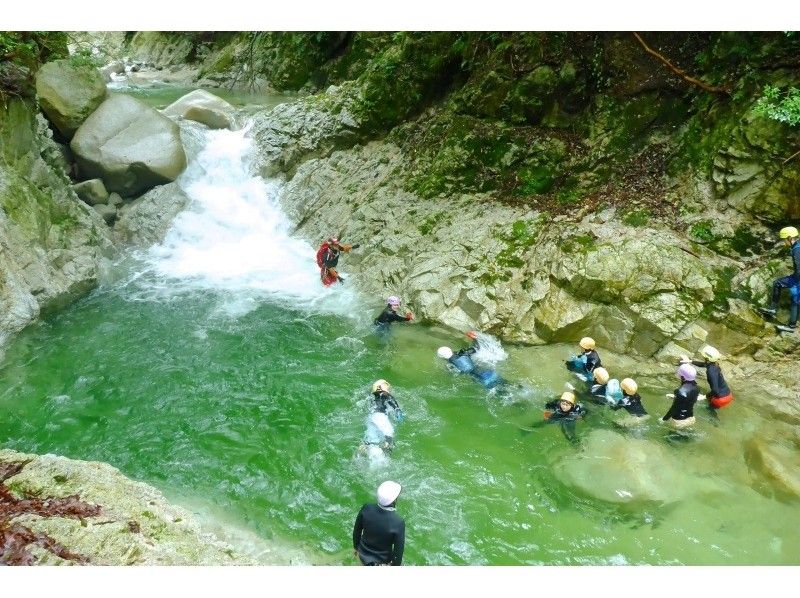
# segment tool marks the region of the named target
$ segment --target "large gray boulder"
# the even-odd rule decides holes
[[[213,129],[231,128],[233,124],[233,114],[236,110],[231,104],[219,97],[204,90],[195,90],[178,99],[163,110],[162,114],[171,117],[178,117],[199,122]]]
[[[124,95],[115,95],[108,98],[85,122],[76,133],[70,145],[83,178],[102,178],[108,191],[117,192],[124,197],[139,194],[155,186],[173,181],[186,168],[186,158],[178,126],[171,120],[140,101]]]
[[[177,183],[171,183],[166,185],[156,187],[132,202],[123,206],[120,210],[118,219],[114,231],[116,239],[123,243],[144,247],[162,242],[175,216],[186,208],[189,199]]]
[[[78,66],[66,59],[47,63],[40,68],[36,75],[36,91],[41,109],[65,139],[71,139],[78,128],[103,101],[107,93],[104,78],[94,66]]]

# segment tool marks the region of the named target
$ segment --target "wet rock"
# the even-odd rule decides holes
[[[202,90],[195,90],[181,97],[162,111],[165,116],[183,118],[201,123],[213,129],[232,128],[235,108],[223,99],[209,92]]]
[[[93,206],[94,210],[101,216],[107,225],[112,226],[117,218],[117,210],[115,207],[105,204],[98,204]]]
[[[109,194],[104,185],[101,179],[91,179],[71,186],[81,200],[92,206],[107,203],[109,198]]]
[[[101,178],[108,190],[117,192],[124,197],[135,195],[160,184],[171,182],[186,168],[186,156],[182,145],[178,126],[173,121],[136,99],[121,95],[115,95],[106,100],[80,127],[70,145],[75,156],[81,173],[86,177]]]
[[[115,238],[122,243],[145,247],[162,241],[176,215],[185,209],[189,199],[177,183],[172,183],[156,187],[137,199],[123,206],[119,212],[119,217],[114,230]]]
[[[111,75],[114,74],[120,74],[125,72],[125,66],[123,61],[119,60],[110,63],[103,67],[99,69],[101,75],[102,75],[106,82],[110,82],[112,80]]]
[[[104,79],[94,66],[79,66],[67,59],[47,63],[38,70],[36,76],[36,92],[41,109],[65,139],[70,140],[78,128],[105,99],[107,93]]]
[[[771,489],[784,496],[800,497],[800,456],[796,448],[772,442],[759,436],[750,439],[745,445],[745,459],[752,472],[762,481],[766,481]],[[760,485],[756,489],[765,490]]]

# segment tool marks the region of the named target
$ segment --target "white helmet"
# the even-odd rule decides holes
[[[452,349],[446,346],[441,346],[437,351],[437,355],[440,357],[444,359],[449,359],[453,356],[453,352]]]
[[[714,347],[709,345],[706,345],[701,348],[700,352],[701,356],[705,358],[708,362],[716,362],[720,360],[722,356],[720,352]]]
[[[381,391],[388,392],[390,391],[390,386],[388,382],[384,379],[380,379],[375,381],[372,388],[373,393]]]
[[[377,500],[379,505],[386,507],[394,503],[401,491],[401,486],[399,483],[392,481],[385,481],[377,488]]]

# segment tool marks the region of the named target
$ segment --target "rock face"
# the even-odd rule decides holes
[[[0,348],[10,335],[19,331],[43,312],[59,308],[89,291],[96,285],[101,264],[114,252],[107,228],[99,215],[76,196],[67,177],[56,160],[48,161],[57,153],[47,135],[52,133],[46,126],[38,126],[32,107],[20,101],[12,101],[0,115],[0,242]]]
[[[11,529],[12,544],[0,551],[0,564],[6,558],[24,559],[31,564],[49,565],[74,564],[109,565],[194,565],[257,564],[254,560],[237,552],[229,545],[202,530],[190,512],[169,504],[156,488],[126,478],[115,468],[105,463],[77,461],[51,455],[40,456],[0,450],[0,500],[6,508],[0,509],[0,528]],[[45,499],[43,505],[37,505],[36,499]],[[8,520],[2,521],[7,512]]]
[[[178,127],[174,122],[143,103],[128,96],[115,95],[103,102],[78,130],[70,145],[82,175],[87,178],[101,178],[109,191],[117,192],[124,197],[139,194],[157,185],[173,181],[186,167],[186,159]]]
[[[107,203],[109,195],[101,179],[91,179],[71,186],[78,196],[80,198],[88,204],[93,206],[95,205]]]
[[[104,78],[93,66],[77,66],[68,60],[58,60],[43,65],[36,74],[36,92],[41,109],[65,139],[70,140],[78,128],[103,101],[107,93]]]
[[[183,118],[201,123],[213,129],[232,128],[235,109],[232,105],[212,93],[202,90],[195,90],[181,97],[162,111],[165,116]]]
[[[156,187],[137,199],[120,209],[120,215],[114,229],[114,233],[117,240],[123,243],[144,247],[163,241],[166,234],[175,216],[185,209],[189,199],[177,183],[172,183]]]

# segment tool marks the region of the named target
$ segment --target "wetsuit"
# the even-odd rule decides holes
[[[775,280],[773,284],[771,309],[777,309],[782,289],[788,288],[790,292],[791,300],[789,326],[793,328],[796,327],[798,320],[798,312],[800,312],[800,242],[796,241],[790,249],[794,270],[793,274]]]
[[[391,306],[387,304],[386,308],[379,315],[374,321],[375,325],[387,326],[393,322],[407,321],[408,317],[399,315],[396,311],[392,310]]]
[[[557,399],[546,403],[545,407],[552,411],[548,419],[542,423],[558,423],[564,435],[572,444],[579,442],[575,433],[575,423],[579,417],[585,417],[587,412],[580,403],[576,404],[568,411],[564,412],[559,407],[560,401]]]
[[[606,390],[607,384],[593,384],[590,390],[589,397],[594,403],[599,404],[606,404]]]
[[[648,415],[642,404],[640,395],[637,393],[629,395],[623,391],[623,398],[617,403],[611,406],[612,411],[624,408],[629,414],[638,417],[642,417]]]
[[[491,389],[507,382],[494,370],[482,369],[476,369],[469,373],[486,388]]]
[[[581,358],[585,357],[585,364],[586,371],[590,373],[593,372],[596,368],[601,366],[601,360],[598,353],[593,349],[591,350],[584,350],[584,352],[581,356]]]
[[[462,349],[452,355],[447,361],[460,373],[472,373],[475,369],[475,365],[470,356],[469,348],[465,349]]]
[[[356,519],[353,531],[353,547],[357,552],[363,565],[391,565],[398,566],[402,564],[405,538],[405,524],[403,518],[398,515],[393,507],[382,507],[376,504],[366,504],[361,509]]]
[[[380,390],[373,393],[372,411],[376,411],[384,413],[387,413],[388,408],[395,410],[395,413],[401,411],[399,405],[393,395],[385,391]]]
[[[688,426],[694,420],[693,407],[697,400],[699,393],[699,387],[695,381],[686,381],[674,393],[674,400],[669,410],[662,419],[666,421],[670,419],[677,421],[686,421]]]
[[[692,361],[692,364],[697,367],[706,368],[706,376],[710,391],[707,395],[710,407],[716,409],[723,407],[729,404],[733,399],[732,393],[723,376],[720,366],[716,362],[696,361]]]

